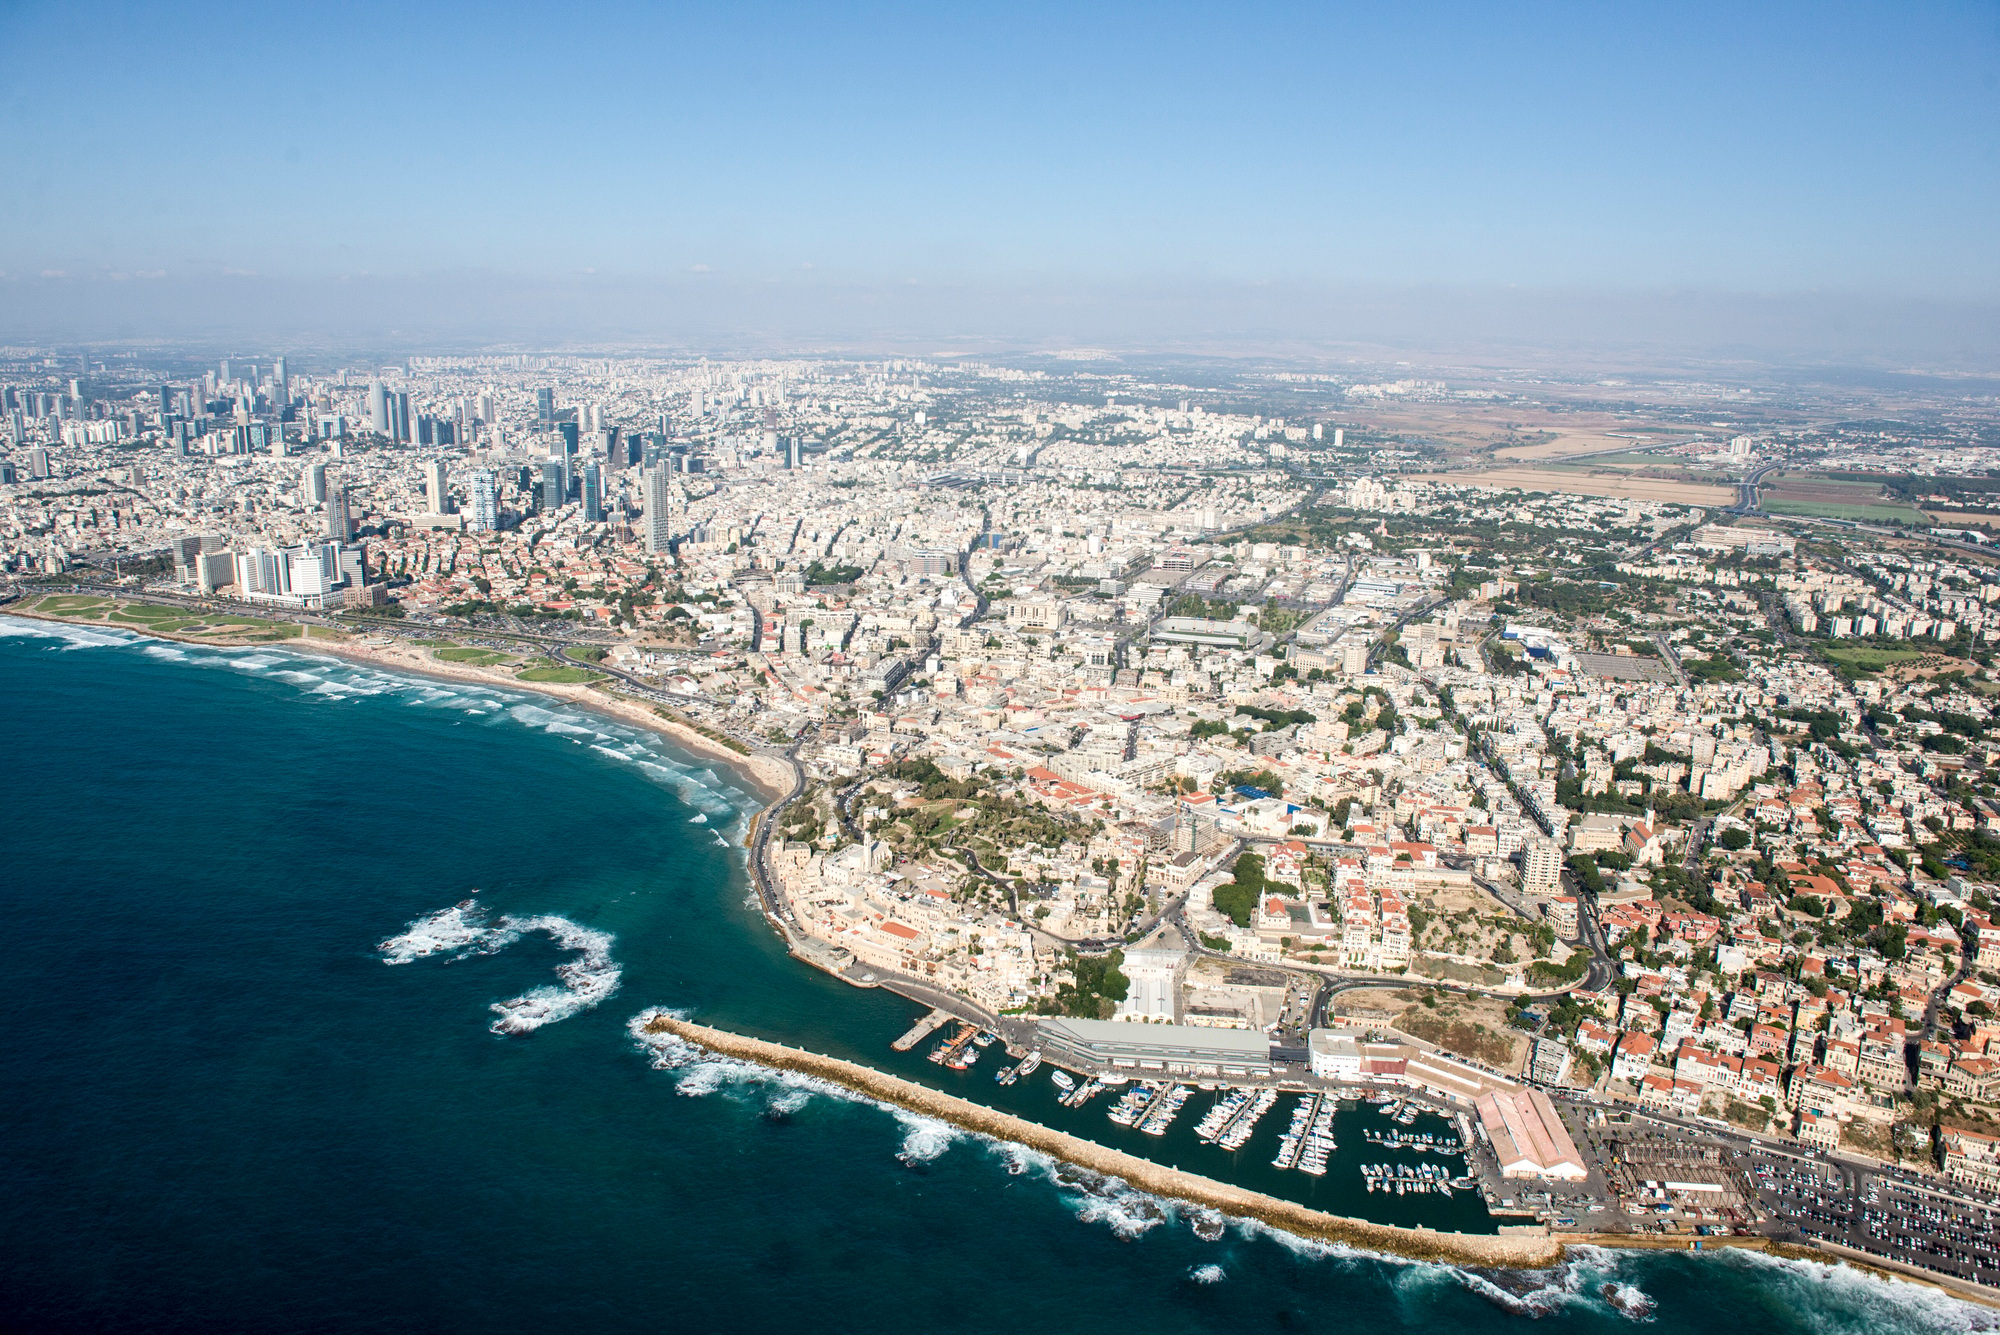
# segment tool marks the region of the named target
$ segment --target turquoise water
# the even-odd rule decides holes
[[[1147,1331],[1509,1329],[1533,1314],[1555,1329],[1612,1330],[1630,1324],[1599,1293],[1610,1282],[1646,1298],[1658,1331],[1896,1331],[1970,1328],[1983,1314],[1915,1288],[1764,1260],[1587,1254],[1549,1273],[1488,1275],[1314,1247],[1247,1225],[1204,1243],[1180,1212],[1112,1183],[1077,1178],[1043,1159],[790,1078],[639,1045],[630,1022],[651,1006],[908,1071],[999,1103],[992,1054],[960,1078],[886,1049],[915,1009],[887,993],[851,989],[789,960],[747,901],[739,837],[750,798],[728,775],[633,731],[551,702],[269,650],[222,651],[0,618],[6,934],[0,946],[11,1016],[0,1032],[0,1331],[588,1330],[1074,1330],[1130,1322]],[[1267,1169],[1253,1184],[1391,1218],[1440,1203],[1361,1196],[1342,1163],[1382,1160],[1345,1122],[1336,1167],[1321,1184]],[[1108,1125],[1106,1098],[1074,1115],[1075,1129],[1213,1172],[1190,1137],[1200,1095],[1161,1143]],[[1059,1120],[1040,1076],[1004,1096],[1020,1111]],[[1252,1177],[1289,1110],[1282,1102],[1240,1157]]]

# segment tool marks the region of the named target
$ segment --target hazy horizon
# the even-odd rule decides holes
[[[1265,355],[1737,361],[1985,373],[2000,370],[2000,12],[1985,4],[1533,9],[1098,5],[952,14],[909,6],[582,6],[555,20],[533,7],[22,4],[0,13],[0,40],[21,54],[1,110],[11,191],[0,201],[0,337],[20,341],[301,341],[316,345],[636,343],[764,349],[1033,350],[1077,346]]]
[[[241,346],[284,345],[296,351],[555,350],[566,348],[709,351],[728,355],[833,353],[944,356],[999,356],[1096,350],[1119,355],[1244,357],[1313,363],[1344,361],[1618,370],[1837,368],[1974,376],[2000,374],[2000,305],[1815,293],[1625,292],[1318,284],[1143,283],[927,284],[752,283],[601,275],[552,279],[490,274],[443,274],[337,280],[227,279],[17,280],[0,284],[0,341],[18,344]]]

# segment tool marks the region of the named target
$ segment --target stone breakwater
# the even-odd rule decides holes
[[[647,1022],[650,1031],[669,1033],[710,1051],[770,1067],[809,1074],[865,1095],[977,1133],[1023,1145],[1084,1168],[1121,1179],[1143,1191],[1208,1207],[1232,1216],[1252,1218],[1298,1236],[1414,1259],[1483,1266],[1539,1269],[1561,1259],[1563,1246],[1540,1226],[1509,1228],[1498,1234],[1466,1234],[1394,1226],[1325,1213],[1210,1178],[1171,1168],[865,1066],[705,1026],[664,1014]]]

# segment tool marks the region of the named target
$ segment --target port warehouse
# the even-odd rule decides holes
[[[1102,1070],[1180,1076],[1268,1078],[1271,1073],[1269,1037],[1259,1031],[1062,1018],[1042,1020],[1038,1026],[1042,1048],[1049,1061],[1083,1070]]]
[[[1469,1063],[1404,1044],[1371,1041],[1363,1034],[1316,1028],[1309,1037],[1309,1066],[1315,1076],[1345,1083],[1367,1083],[1412,1088],[1469,1108],[1494,1150],[1503,1176],[1573,1180],[1583,1173],[1583,1160],[1548,1096]],[[1038,1026],[1042,1049],[1051,1062],[1080,1069],[1180,1077],[1267,1079],[1273,1074],[1268,1036],[1258,1031],[1061,1018],[1042,1020]]]

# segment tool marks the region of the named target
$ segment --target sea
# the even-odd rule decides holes
[[[1343,1212],[1477,1232],[1494,1225],[1469,1197],[1367,1194],[1360,1164],[1424,1161],[1367,1139],[1393,1127],[1365,1106],[1342,1110],[1331,1171],[1318,1181],[1268,1164],[1289,1101],[1235,1155],[1196,1143],[1190,1129],[1213,1095],[1198,1092],[1168,1135],[1154,1139],[1107,1122],[1109,1099],[1061,1110],[1045,1071],[1003,1090],[998,1047],[962,1074],[888,1048],[922,1009],[884,990],[852,988],[790,958],[754,906],[741,844],[755,796],[733,771],[603,715],[529,693],[405,675],[301,651],[184,646],[114,630],[0,617],[0,849],[0,979],[0,1331],[952,1332],[1413,1331],[1902,1332],[2000,1329],[1990,1310],[1841,1268],[1748,1256],[1577,1250],[1561,1267],[1522,1273],[1413,1262],[1303,1241],[1256,1223],[1223,1220],[1219,1237],[1189,1208],[811,1080],[705,1055],[641,1032],[656,1009],[881,1066],[1152,1157]]]

